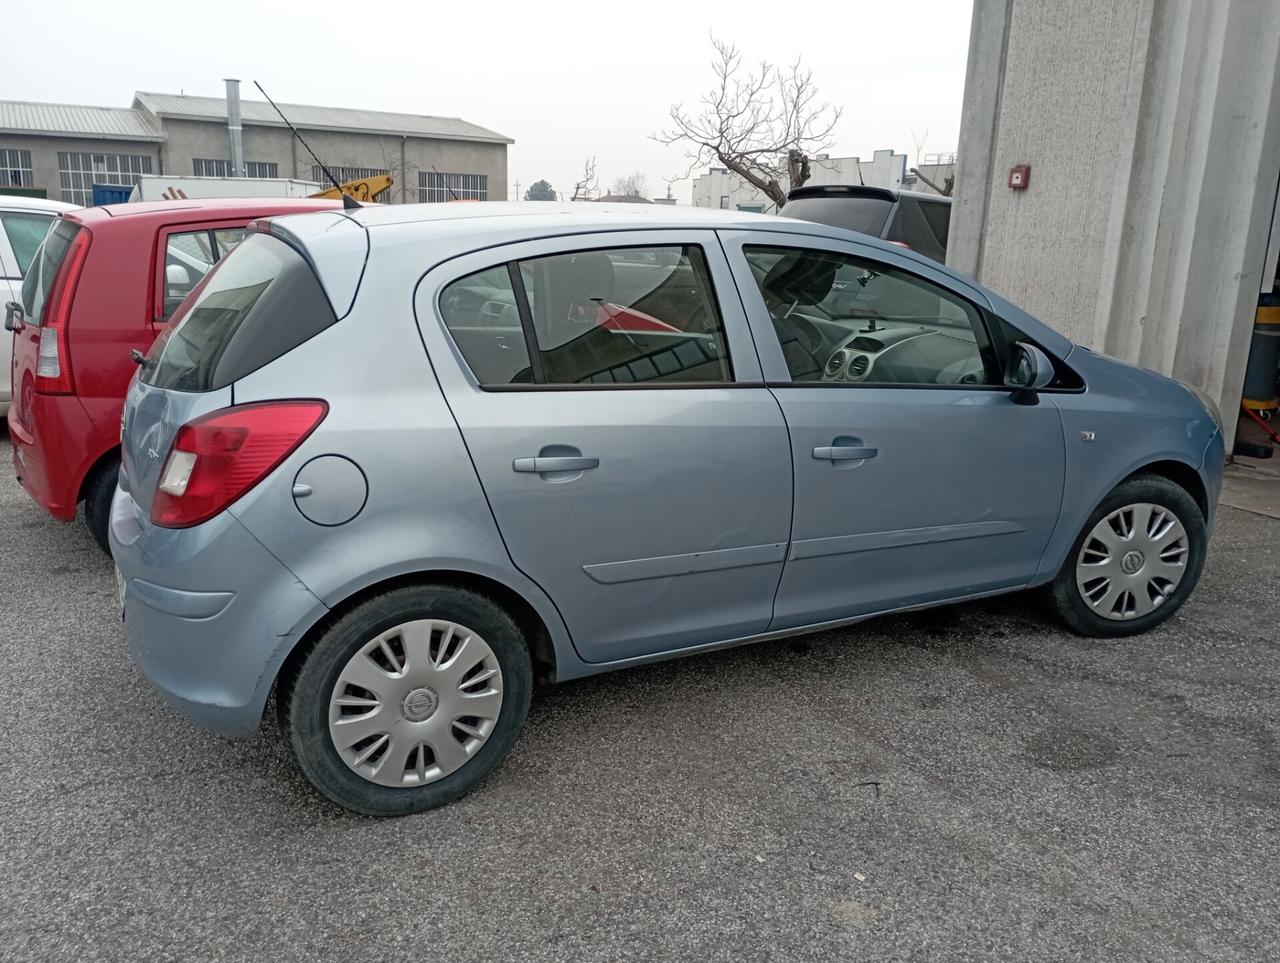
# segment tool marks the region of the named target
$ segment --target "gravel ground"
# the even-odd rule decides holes
[[[541,690],[515,753],[479,791],[443,810],[390,822],[353,817],[320,800],[293,769],[273,722],[255,740],[231,741],[196,730],[153,696],[123,652],[111,567],[82,528],[47,519],[4,471],[0,484],[2,679],[9,724],[0,766],[0,960],[882,960],[1265,960],[1280,956],[1279,521],[1224,508],[1202,587],[1167,627],[1135,640],[1101,643],[1064,634],[1021,597],[875,621],[855,628],[647,667]]]

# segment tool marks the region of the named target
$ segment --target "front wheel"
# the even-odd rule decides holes
[[[281,725],[301,770],[316,789],[345,808],[370,815],[403,815],[444,805],[472,789],[501,761],[515,742],[527,713],[533,681],[528,647],[511,617],[488,597],[469,590],[443,586],[412,586],[389,591],[362,603],[331,624],[283,673],[277,700]]]
[[[1161,476],[1143,475],[1127,480],[1115,488],[1090,516],[1056,578],[1048,586],[1047,597],[1056,615],[1070,628],[1086,636],[1113,637],[1142,633],[1167,620],[1183,605],[1199,580],[1208,546],[1205,520],[1195,500],[1181,486]]]

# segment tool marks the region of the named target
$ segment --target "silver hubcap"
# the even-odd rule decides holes
[[[366,643],[347,663],[338,678],[330,700],[329,733],[336,751],[351,769],[369,781],[385,786],[406,787],[425,785],[456,771],[475,755],[494,729],[502,704],[502,673],[491,647],[474,632],[456,623],[436,620],[417,620],[396,626]]]
[[[1116,510],[1097,523],[1084,542],[1076,567],[1076,582],[1082,597],[1092,610],[1109,619],[1125,620],[1145,616],[1169,598],[1185,574],[1189,551],[1188,540],[1185,529],[1174,513],[1165,507],[1148,503],[1138,503]]]

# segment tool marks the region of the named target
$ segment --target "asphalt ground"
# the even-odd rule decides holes
[[[1150,635],[1112,643],[1077,638],[1049,623],[1031,600],[1020,596],[879,620],[844,630],[646,667],[539,690],[515,753],[477,792],[442,810],[394,821],[352,817],[316,796],[294,769],[272,720],[255,740],[232,741],[197,730],[159,701],[127,658],[116,616],[112,568],[82,527],[48,519],[17,486],[6,466],[0,479],[0,683],[6,722],[0,764],[0,959],[7,960],[958,960],[1264,960],[1280,958],[1280,759],[1276,705],[1280,686],[1280,521],[1223,508],[1202,585],[1178,617]]]

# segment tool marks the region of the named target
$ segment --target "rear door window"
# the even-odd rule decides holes
[[[33,258],[54,219],[51,215],[26,212],[0,212],[0,221],[17,262],[18,276],[24,277]]]
[[[82,228],[72,222],[60,219],[48,234],[30,262],[22,287],[22,300],[26,324],[40,325],[46,300],[58,272],[75,236]]]
[[[950,212],[946,205],[934,202],[922,202],[913,197],[902,195],[895,216],[885,239],[901,242],[922,255],[941,262],[945,261],[946,253],[947,226]],[[939,217],[939,209],[943,209],[946,223],[942,223]]]
[[[696,244],[592,250],[541,257],[492,268],[455,281],[442,292],[439,309],[452,337],[480,384],[627,385],[662,382],[723,383],[734,380],[723,325],[704,254]]]
[[[313,270],[293,248],[278,239],[264,234],[252,234],[215,268],[180,307],[153,346],[140,375],[142,382],[161,388],[197,392],[214,390],[227,386],[287,352],[336,322],[336,316]]]

